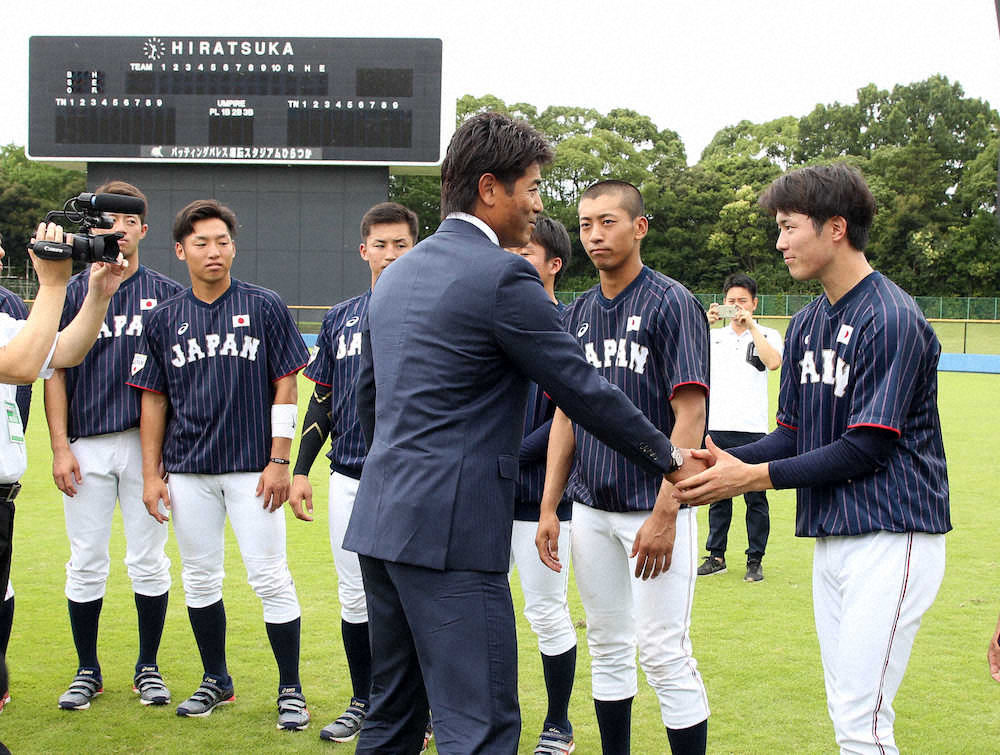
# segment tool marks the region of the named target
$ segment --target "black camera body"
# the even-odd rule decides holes
[[[74,234],[70,243],[59,243],[48,241],[36,241],[32,248],[37,257],[55,260],[71,258],[86,263],[99,261],[112,263],[117,261],[119,254],[118,241],[125,236],[119,232],[95,235],[91,231],[96,228],[109,229],[114,226],[114,220],[109,213],[116,213],[141,215],[145,213],[145,203],[137,197],[115,194],[97,194],[83,193],[68,200],[61,211],[52,211],[46,214],[45,223],[58,219],[80,226],[82,233]]]

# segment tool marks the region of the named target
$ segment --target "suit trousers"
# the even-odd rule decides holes
[[[769,511],[766,495],[763,491],[753,491],[743,494],[747,509],[745,517],[748,541],[746,552],[748,559],[760,560],[764,556],[770,528]],[[709,521],[709,533],[706,543],[706,550],[715,556],[724,557],[727,547],[729,530],[731,526],[733,501],[730,497],[710,504],[708,517]],[[763,433],[738,432],[734,431],[711,431],[710,434],[716,445],[723,449],[733,448],[753,442],[763,437]]]
[[[372,703],[355,752],[385,755],[417,755],[421,749],[429,704],[434,720],[435,743],[440,754],[510,755],[517,752],[520,730],[520,715],[517,696],[517,652],[514,612],[506,573],[432,569],[359,556],[367,599],[372,655]]]

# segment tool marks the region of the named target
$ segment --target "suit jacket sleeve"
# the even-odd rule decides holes
[[[519,369],[538,384],[572,420],[649,473],[662,475],[672,471],[671,443],[618,388],[607,381],[588,363],[574,338],[563,329],[558,310],[545,293],[532,267],[522,258],[513,256],[499,277],[494,304],[494,331],[501,348]]]
[[[366,313],[362,329],[362,346],[358,374],[355,388],[358,416],[367,448],[370,449],[373,443],[375,423],[375,381],[369,324]]]

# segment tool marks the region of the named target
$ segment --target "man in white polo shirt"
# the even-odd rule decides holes
[[[709,433],[719,448],[731,448],[758,440],[768,432],[768,371],[780,368],[783,345],[781,335],[774,329],[758,325],[752,316],[758,305],[756,282],[747,275],[738,273],[728,276],[723,285],[724,304],[737,308],[727,327],[711,329],[711,400],[709,418]],[[762,562],[769,533],[769,513],[765,492],[757,491],[745,493],[748,544],[746,582],[763,581]],[[725,558],[729,528],[732,518],[732,498],[711,503],[709,510],[709,533],[706,544],[709,554],[698,569],[698,576],[726,573]],[[706,314],[711,325],[720,319],[719,303],[713,303]]]

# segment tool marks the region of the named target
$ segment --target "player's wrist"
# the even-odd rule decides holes
[[[279,456],[273,456],[269,459],[269,463],[274,464],[285,466],[290,465],[290,459]]]

